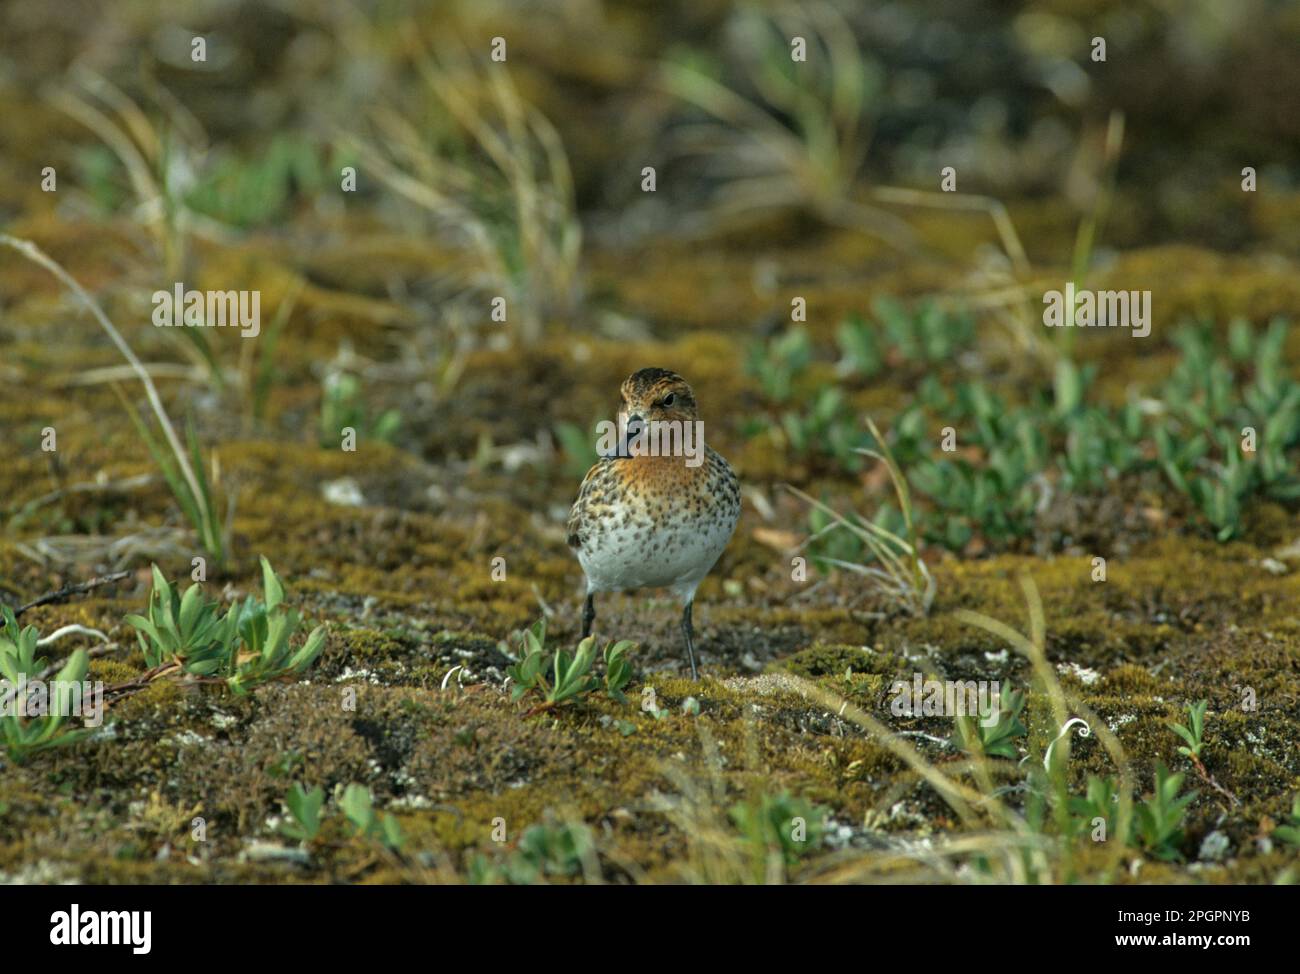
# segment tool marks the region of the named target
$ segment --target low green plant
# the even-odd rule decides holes
[[[628,652],[635,644],[625,640],[605,647],[603,654],[605,665],[605,675],[604,680],[606,691],[610,697],[622,703],[627,703],[627,698],[623,691],[632,679],[632,668],[626,657]]]
[[[216,154],[185,195],[185,204],[194,212],[236,227],[251,228],[283,221],[295,196],[307,197],[321,192],[326,186],[328,174],[354,162],[340,156],[330,161],[318,146],[295,136],[278,135],[257,155]]]
[[[252,688],[268,681],[301,675],[315,660],[324,648],[325,628],[318,626],[310,632],[301,646],[294,650],[290,640],[302,629],[302,620],[297,611],[284,605],[284,586],[264,556],[261,560],[264,590],[264,600],[248,599],[239,612],[238,630],[241,644],[238,652],[231,660],[232,673],[227,683],[236,694],[245,694]]]
[[[842,390],[834,386],[820,388],[813,398],[810,408],[784,411],[780,417],[780,427],[786,443],[796,455],[814,457],[818,456],[830,458],[842,469],[856,472],[864,466],[860,451],[869,441],[851,412]]]
[[[290,643],[303,627],[298,612],[284,604],[284,586],[267,559],[261,560],[264,598],[236,602],[221,616],[218,603],[203,601],[201,587],[195,583],[180,596],[155,565],[147,615],[128,615],[125,621],[137,630],[137,639],[147,666],[152,669],[172,661],[194,676],[223,678],[231,690],[242,695],[263,682],[300,676],[324,649],[325,628],[315,627],[296,650]]]
[[[866,557],[864,544],[857,532],[841,530],[835,518],[816,506],[810,506],[808,513],[808,537],[806,548],[810,561],[819,572],[827,573],[842,563],[859,563]],[[882,509],[877,515],[877,523],[897,533],[898,525],[895,521],[895,512],[887,505],[882,505]],[[861,522],[861,516],[854,512],[847,512],[844,517],[855,522]]]
[[[819,847],[827,813],[825,809],[784,792],[777,795],[763,793],[752,799],[734,804],[729,811],[729,816],[750,852],[754,881],[761,884],[767,880],[774,865],[779,865],[782,870],[796,864],[800,857]]]
[[[173,588],[156,564],[152,565],[153,584],[146,615],[129,614],[123,620],[137,630],[137,638],[146,666],[151,669],[173,660],[178,661],[186,672],[202,676],[212,675],[229,662],[238,633],[238,612],[231,611],[221,616],[219,602],[204,601],[200,584],[191,585],[182,596]]]
[[[1272,837],[1300,850],[1300,793],[1293,798],[1290,812],[1284,824],[1275,828],[1272,833]]]
[[[516,647],[513,653],[507,643],[503,641],[499,645],[501,652],[516,661],[506,669],[507,675],[512,682],[511,699],[517,701],[531,691],[542,690],[545,686],[544,672],[549,660],[545,644],[547,623],[544,615],[531,626],[516,635]]]
[[[342,429],[349,428],[356,430],[358,434],[380,442],[391,442],[401,425],[401,413],[395,409],[389,409],[372,418],[369,408],[363,397],[360,380],[348,372],[335,371],[328,374],[323,382],[319,430],[319,442],[322,447],[333,448],[338,447]]]
[[[597,651],[595,638],[590,636],[580,642],[575,652],[571,654],[560,648],[555,651],[552,661],[553,682],[545,692],[545,702],[550,705],[555,705],[596,689],[600,683],[591,672]]]
[[[1143,462],[1142,438],[1144,421],[1138,405],[1131,401],[1114,413],[1100,408],[1084,407],[1064,418],[1065,431],[1062,449],[1055,460],[1060,473],[1060,487],[1071,492],[1101,491],[1108,488],[1120,476],[1138,468]]]
[[[386,848],[394,852],[400,852],[407,841],[396,818],[387,812],[381,817],[377,815],[373,807],[373,799],[369,789],[359,784],[352,783],[347,785],[338,801],[338,805],[353,828],[355,835],[378,841]]]
[[[1243,321],[1230,322],[1227,350],[1208,323],[1178,331],[1174,340],[1183,354],[1161,391],[1162,417],[1155,436],[1160,466],[1171,483],[1189,498],[1215,530],[1219,540],[1228,540],[1240,532],[1242,509],[1251,496],[1261,494],[1286,501],[1300,499],[1300,477],[1288,452],[1300,443],[1300,384],[1286,371],[1284,349],[1287,323],[1277,318],[1260,334]],[[1246,451],[1246,429],[1254,430],[1254,453]]]
[[[869,379],[880,373],[885,365],[885,354],[882,348],[877,329],[863,319],[861,315],[854,314],[841,321],[836,331],[836,342],[839,353],[837,371],[842,376],[859,376]]]
[[[304,790],[300,783],[294,783],[283,802],[291,818],[279,824],[279,831],[286,837],[300,841],[310,841],[318,835],[321,827],[321,811],[324,801],[324,790],[318,786],[308,791]]]
[[[1179,795],[1185,774],[1172,772],[1161,762],[1156,768],[1154,792],[1151,797],[1143,800],[1134,808],[1134,841],[1154,857],[1163,861],[1182,860],[1180,846],[1184,837],[1182,825],[1187,807],[1199,793],[1195,791]]]
[[[836,340],[840,353],[837,370],[841,376],[872,377],[882,369],[887,359],[927,363],[946,361],[971,342],[974,326],[968,316],[949,314],[930,302],[909,310],[896,301],[880,298],[875,305],[877,320],[870,325],[857,315],[845,319],[837,329]],[[842,389],[832,384],[817,389],[805,404],[780,412],[779,427],[789,448],[798,456],[822,456],[832,459],[842,469],[855,473],[863,467],[862,449],[872,445],[855,416]],[[758,379],[768,400],[782,405],[791,400],[797,380],[806,373],[814,355],[806,330],[795,327],[764,345],[751,347],[747,370]],[[761,427],[750,425],[751,431],[757,432]]]
[[[36,654],[39,640],[39,632],[34,626],[20,627],[13,609],[0,603],[0,622],[4,623],[0,629],[0,671],[11,685],[17,683],[21,674],[30,679],[43,670],[47,661],[44,657],[38,658]]]
[[[1221,541],[1227,541],[1239,532],[1243,504],[1253,491],[1252,470],[1242,459],[1230,431],[1224,430],[1196,433],[1182,440],[1171,430],[1161,428],[1154,433],[1158,456],[1162,468],[1171,484],[1190,499],[1200,513],[1216,531],[1216,537]],[[1222,456],[1221,462],[1210,459],[1216,444]]]
[[[542,702],[534,710],[549,709],[599,688],[603,683],[592,671],[597,652],[596,637],[585,637],[572,654],[561,648],[549,653],[546,646],[546,622],[544,617],[517,635],[514,653],[502,642],[502,652],[516,660],[506,671],[512,682],[511,699],[517,701],[534,692],[542,696]],[[631,680],[631,670],[625,654],[635,645],[629,640],[606,645],[603,654],[606,667],[604,686],[612,698],[626,703],[626,698],[622,691]]]
[[[575,478],[581,478],[600,459],[596,448],[596,438],[593,433],[573,423],[559,422],[553,428],[554,435],[565,457],[565,470],[568,475]]]
[[[1085,794],[1081,796],[1071,796],[1068,802],[1068,807],[1071,814],[1074,834],[1089,833],[1095,828],[1094,824],[1099,818],[1104,822],[1105,836],[1110,837],[1114,828],[1117,809],[1117,784],[1112,776],[1103,777],[1088,775]]]
[[[589,829],[581,823],[569,822],[556,825],[536,824],[525,829],[519,841],[514,867],[516,875],[526,875],[530,870],[536,875],[572,876],[580,872],[584,858],[594,850],[594,843]]]
[[[807,330],[797,327],[793,327],[767,342],[753,345],[749,349],[746,361],[746,372],[757,380],[769,400],[779,404],[787,402],[792,398],[796,381],[807,369],[812,360],[812,345]]]
[[[911,309],[894,299],[882,296],[873,303],[873,310],[884,337],[884,344],[905,361],[934,364],[951,361],[957,354],[974,342],[974,321],[968,314],[947,311],[932,301],[923,301]]]
[[[1027,701],[1023,691],[1011,691],[1004,687],[1004,693],[999,693],[999,709],[996,721],[986,724],[983,715],[954,715],[954,730],[951,740],[954,747],[973,755],[985,755],[1013,759],[1018,756],[1015,739],[1026,736],[1028,730],[1019,718]]]
[[[547,822],[528,826],[522,834],[516,847],[502,860],[495,862],[480,854],[470,862],[469,883],[476,885],[493,885],[507,883],[514,885],[534,885],[550,877],[572,877],[582,872],[585,863],[592,861],[595,853],[595,845],[590,829],[580,822]]]
[[[69,745],[93,733],[93,728],[71,728],[67,726],[79,700],[76,695],[88,672],[90,658],[84,649],[77,649],[67,659],[50,686],[43,713],[22,717],[16,697],[0,714],[0,731],[3,735],[6,751],[11,761],[21,764],[32,756],[55,747]],[[14,694],[43,671],[45,660],[36,656],[39,631],[33,626],[20,628],[12,611],[6,606],[2,608],[4,626],[0,633],[0,671]]]
[[[1173,721],[1168,722],[1170,727],[1180,738],[1187,742],[1187,746],[1178,746],[1178,752],[1194,760],[1199,761],[1201,751],[1204,744],[1204,720],[1208,701],[1203,699],[1194,704],[1188,704],[1186,708],[1189,719],[1189,727]]]
[[[922,378],[894,423],[894,447],[920,502],[919,531],[928,541],[961,551],[976,539],[999,547],[1030,535],[1056,495],[1111,493],[1118,478],[1146,472],[1161,473],[1222,541],[1239,535],[1245,510],[1254,496],[1267,496],[1288,504],[1300,498],[1295,450],[1300,444],[1300,388],[1283,356],[1287,325],[1278,319],[1262,331],[1239,319],[1229,324],[1226,349],[1218,331],[1206,325],[1181,328],[1174,337],[1181,355],[1168,379],[1142,397],[1135,393],[1120,406],[1096,401],[1097,366],[1056,359],[1049,389],[1031,389],[1023,404],[1008,403],[979,381],[942,382],[932,374]],[[823,458],[850,475],[861,472],[863,438],[847,396],[839,387],[822,385],[793,406],[791,390],[806,385],[814,352],[801,332],[790,332],[751,352],[751,371],[760,376],[769,400],[782,408],[777,416],[747,422],[746,435],[767,434],[804,460]],[[931,304],[908,309],[897,301],[877,300],[873,322],[847,318],[836,333],[839,375],[870,377],[890,363],[947,361],[971,343],[970,319],[941,313]],[[956,436],[944,445],[934,431],[949,427]]]
[[[962,448],[973,448],[978,458],[961,453],[933,452],[910,466],[910,475],[918,493],[927,498],[935,509],[926,536],[951,548],[962,548],[976,534],[999,543],[1030,533],[1040,496],[1043,473],[1049,460],[1048,441],[1041,422],[1028,410],[1013,410],[980,382],[958,384],[947,424],[963,431]]]

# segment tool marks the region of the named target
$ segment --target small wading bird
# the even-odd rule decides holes
[[[732,535],[740,512],[739,482],[725,459],[697,439],[693,449],[703,448],[703,456],[692,458],[679,451],[657,455],[637,445],[647,430],[672,429],[655,424],[676,424],[677,429],[699,429],[696,402],[692,389],[680,375],[664,369],[648,368],[633,373],[622,385],[618,422],[620,441],[617,455],[605,456],[585,475],[567,524],[568,543],[574,550],[587,578],[582,635],[589,636],[595,616],[594,595],[601,592],[654,588],[669,588],[683,603],[682,629],[693,680],[698,679],[691,609],[697,587],[715,564]]]

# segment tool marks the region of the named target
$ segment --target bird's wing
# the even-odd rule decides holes
[[[575,502],[571,509],[567,524],[567,544],[574,549],[581,547],[583,540],[584,514],[589,503],[600,495],[599,485],[608,471],[611,459],[604,457],[589,469],[582,482]]]

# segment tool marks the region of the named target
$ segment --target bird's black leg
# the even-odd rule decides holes
[[[582,637],[584,639],[590,635],[595,616],[594,599],[592,593],[588,593],[586,597],[582,620],[583,621],[582,632]]]
[[[686,603],[682,619],[682,630],[685,638],[686,648],[691,670],[692,680],[699,680],[693,643],[693,632],[692,615],[693,601]]]

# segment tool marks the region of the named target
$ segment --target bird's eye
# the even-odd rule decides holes
[[[675,400],[675,394],[671,393],[662,399],[661,405],[667,407],[672,406]]]

